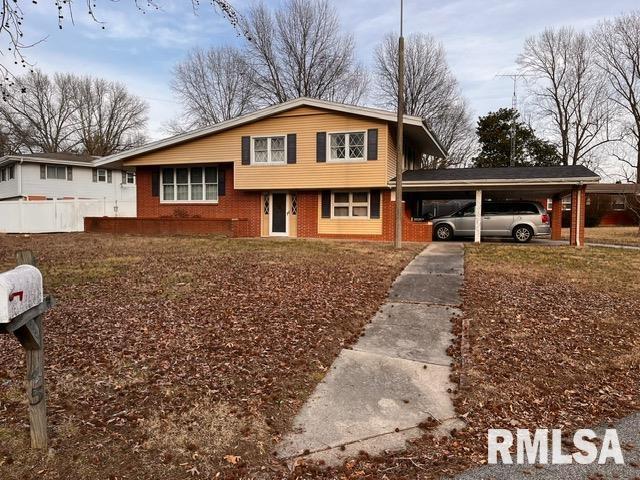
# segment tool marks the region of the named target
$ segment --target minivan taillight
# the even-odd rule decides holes
[[[550,220],[550,218],[548,214],[546,213],[544,214],[542,214],[541,219],[544,224],[549,224]]]

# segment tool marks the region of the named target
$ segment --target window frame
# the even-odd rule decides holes
[[[96,171],[96,183],[107,183],[108,179],[108,176],[107,169],[101,168],[97,168]],[[101,172],[105,173],[104,174],[104,178],[105,179],[101,180]]]
[[[371,220],[371,192],[368,190],[361,190],[331,190],[331,214],[330,218],[338,220],[342,219]],[[353,202],[353,195],[359,193],[367,193],[367,199],[366,206],[364,202]],[[364,207],[365,205],[367,209],[367,216],[359,216],[353,215],[353,207]],[[350,215],[340,216],[335,215],[335,207],[347,207]],[[349,198],[348,202],[335,202],[335,194],[348,194]]]
[[[129,171],[123,170],[122,173],[123,179],[122,184],[126,186],[135,186],[136,184],[136,176],[134,171]],[[129,182],[129,178],[130,178],[134,181]]]
[[[287,155],[287,134],[266,134],[264,135],[256,135],[250,137],[250,164],[253,166],[264,166],[283,165],[287,165],[288,160]],[[267,138],[267,162],[256,162],[255,158],[255,139]],[[272,157],[271,140],[274,138],[283,138],[284,146],[284,161],[272,161]]]
[[[68,181],[68,166],[64,165],[53,164],[47,163],[49,164],[44,164],[45,168],[45,176],[44,180],[57,180]],[[64,169],[64,174],[63,178],[53,177],[49,175],[49,168],[62,169]]]
[[[339,131],[327,132],[326,137],[326,161],[329,163],[362,163],[367,162],[368,154],[368,131],[366,130]],[[352,158],[348,156],[349,150],[349,139],[351,134],[359,134],[363,134],[363,156],[361,157]],[[345,135],[345,158],[332,158],[331,135]]]
[[[182,165],[180,166],[163,166],[160,168],[159,189],[159,199],[161,204],[218,204],[220,195],[219,192],[219,167],[208,165]],[[176,182],[176,170],[186,168],[188,171],[188,199],[177,200],[177,185],[183,185]],[[194,168],[202,168],[202,182],[194,185],[202,185],[202,200],[191,200],[193,184],[191,181],[192,172],[190,171]],[[216,185],[216,198],[213,200],[206,200],[206,185]],[[165,200],[164,195],[165,185],[173,185],[174,191],[173,200]],[[215,171],[215,183],[206,182],[205,168],[213,168]],[[173,169],[173,183],[171,184],[164,182],[164,169]]]
[[[611,203],[611,207],[612,211],[620,212],[623,211],[627,210],[627,206],[626,201],[624,195],[616,195]],[[622,202],[618,203],[619,199]]]

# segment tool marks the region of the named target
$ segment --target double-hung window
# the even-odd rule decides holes
[[[179,168],[162,168],[162,179],[161,200],[164,202],[218,202],[218,173],[216,167],[183,167]]]
[[[365,160],[365,150],[366,132],[351,132],[349,133],[329,133],[330,149],[330,161],[358,161]]]
[[[364,218],[369,218],[369,192],[333,192],[332,197],[332,216],[338,218],[347,218],[351,217]]]
[[[268,164],[272,163],[277,164],[281,164],[286,163],[285,136],[272,136],[268,137],[255,137],[252,139],[253,149],[253,164]]]
[[[131,171],[124,171],[122,172],[123,180],[122,178],[122,183],[126,185],[135,185],[135,172]]]

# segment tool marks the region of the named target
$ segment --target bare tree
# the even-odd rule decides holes
[[[90,77],[71,77],[73,87],[73,102],[76,108],[73,117],[73,124],[78,142],[78,151],[89,155],[104,156],[119,152],[142,144],[145,140],[144,131],[146,127],[148,106],[143,100],[129,93],[123,84]]]
[[[31,42],[25,39],[25,25],[26,21],[23,7],[25,0],[1,0],[0,9],[0,54],[4,59],[0,64],[0,96],[6,97],[16,85],[13,68],[18,66],[24,69],[30,69],[31,65],[24,54],[25,50],[44,40],[44,37]],[[41,2],[44,7],[49,9],[56,17],[59,29],[63,28],[67,19],[73,24],[73,11],[72,6],[76,3],[69,0],[55,0],[49,3]],[[234,28],[241,30],[239,14],[235,10],[230,2],[226,0],[209,0],[208,3],[225,17]],[[100,21],[97,15],[99,0],[84,0],[87,15],[104,29],[107,25]],[[144,2],[132,0],[131,3],[140,11],[144,13],[148,10],[161,10],[161,1],[151,0]],[[195,12],[200,6],[200,0],[191,0],[191,7]],[[38,5],[37,1],[33,0],[27,3]],[[113,4],[118,2],[108,2]]]
[[[0,115],[10,134],[19,150],[33,153],[38,152],[63,152],[73,150],[77,144],[76,129],[74,125],[74,116],[77,107],[73,97],[73,84],[71,75],[55,74],[52,78],[38,70],[36,70],[23,76],[15,78],[15,82],[18,88],[9,92],[4,102],[0,103]]]
[[[590,36],[567,27],[555,29],[550,28],[536,36],[528,38],[525,42],[523,53],[518,57],[518,64],[525,73],[534,77],[536,81],[530,82],[530,87],[543,121],[551,122],[564,164],[577,164],[590,157],[597,148],[612,140],[609,129],[611,117],[613,113],[609,99],[608,84],[598,70],[592,53],[593,45]]]
[[[182,103],[184,110],[184,118],[179,127],[174,126],[173,130],[180,129],[185,130],[202,127],[224,121],[249,112],[255,109],[256,94],[251,77],[251,72],[244,55],[240,50],[230,47],[223,47],[206,50],[199,49],[190,53],[188,57],[174,68],[171,87]]]
[[[622,111],[626,113],[620,120],[619,124],[624,142],[635,154],[635,159],[630,159],[623,156],[616,156],[619,160],[635,170],[635,181],[640,184],[640,12],[636,11],[599,24],[593,34],[594,39],[593,44],[598,55],[597,60],[598,65],[611,85],[613,101],[620,106]]]
[[[249,41],[247,45],[249,62],[252,68],[252,75],[261,104],[274,104],[303,96],[347,103],[359,103],[364,94],[367,84],[367,76],[362,66],[356,61],[353,37],[342,32],[337,12],[326,0],[286,0],[280,8],[272,12],[264,3],[254,5],[243,22],[242,27]]]
[[[12,152],[48,153],[73,152],[95,155],[107,155],[138,145],[144,140],[147,106],[141,99],[130,94],[122,84],[94,78],[63,74],[48,75],[38,70],[15,78],[20,90],[13,90],[0,105],[0,125]]]
[[[412,34],[406,38],[405,55],[405,113],[424,118],[449,153],[447,159],[428,159],[425,167],[438,168],[460,165],[472,156],[475,146],[472,122],[466,101],[461,95],[458,83],[448,64],[443,46],[430,35],[420,34]],[[388,34],[375,50],[376,66],[376,84],[380,106],[391,109],[397,109],[398,63],[398,47],[396,35]]]

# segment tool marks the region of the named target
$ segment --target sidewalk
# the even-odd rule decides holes
[[[449,382],[450,360],[446,352],[452,338],[450,320],[461,312],[456,308],[460,303],[459,290],[463,281],[464,247],[459,243],[433,243],[408,265],[392,286],[388,300],[366,328],[364,336],[350,349],[342,350],[323,381],[319,384],[294,421],[293,431],[284,438],[277,451],[279,457],[285,459],[301,457],[335,464],[363,450],[373,454],[388,450],[401,450],[408,439],[419,437],[424,433],[417,425],[432,417],[441,423],[439,430],[444,434],[463,423],[457,419],[448,390],[456,387]]]

